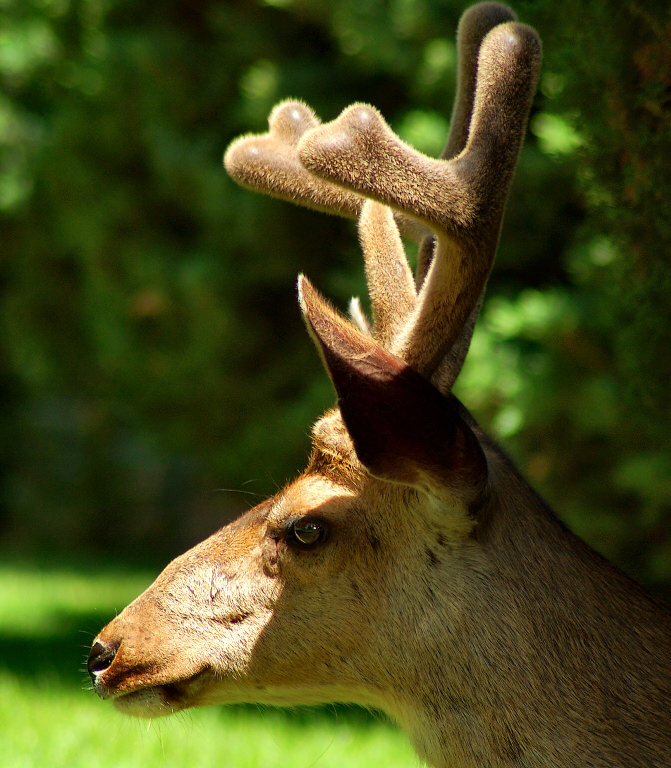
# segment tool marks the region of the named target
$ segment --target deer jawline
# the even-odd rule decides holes
[[[138,688],[130,691],[116,694],[111,697],[114,707],[119,711],[129,716],[148,719],[167,716],[188,708],[199,706],[198,695],[206,681],[211,678],[210,670],[204,670],[182,681]]]

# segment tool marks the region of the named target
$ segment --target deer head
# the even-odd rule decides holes
[[[371,321],[353,301],[350,321],[326,303],[304,276],[298,279],[299,300],[305,321],[336,389],[339,402],[313,428],[313,448],[306,472],[280,492],[171,563],[155,582],[98,635],[88,661],[96,692],[125,713],[152,718],[195,706],[243,701],[285,705],[348,701],[385,710],[407,730],[419,754],[434,766],[671,765],[670,613],[563,527],[450,391],[466,354],[497,244],[505,202],[524,134],[540,66],[541,49],[537,34],[498,3],[481,3],[465,13],[458,31],[459,74],[450,135],[441,159],[428,159],[398,139],[374,108],[357,103],[325,125],[302,102],[283,102],[271,113],[268,134],[242,136],[226,151],[225,168],[242,185],[321,210],[357,219],[372,307]],[[420,240],[417,275],[409,269],[398,231]]]

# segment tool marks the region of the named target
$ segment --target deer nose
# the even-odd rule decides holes
[[[112,664],[120,646],[120,642],[114,641],[106,643],[100,640],[96,640],[93,645],[88,657],[87,668],[89,674],[95,687],[96,687],[100,677],[105,670]]]

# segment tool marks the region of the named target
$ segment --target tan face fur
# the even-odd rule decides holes
[[[436,560],[468,538],[471,523],[464,524],[460,509],[453,517],[442,513],[430,524],[425,516],[377,514],[381,504],[420,508],[423,494],[368,477],[353,456],[339,467],[340,483],[322,474],[329,460],[320,455],[321,471],[309,471],[276,496],[263,503],[171,563],[149,589],[124,610],[97,638],[97,643],[114,645],[122,638],[112,663],[97,677],[96,690],[122,711],[139,717],[155,717],[206,704],[251,701],[273,704],[311,704],[340,700],[387,708],[391,703],[385,701],[389,678],[399,674],[389,666],[394,654],[384,649],[402,643],[408,624],[425,598],[417,593],[406,618],[398,611],[398,591],[411,592],[417,580],[418,561],[435,571]],[[294,535],[295,525],[319,524],[323,541],[305,546]]]

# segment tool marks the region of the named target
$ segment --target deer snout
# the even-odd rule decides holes
[[[113,662],[120,646],[120,641],[105,641],[97,639],[94,643],[89,654],[87,662],[87,669],[93,683],[94,689],[101,698],[106,698],[107,694],[100,684],[100,678]]]

